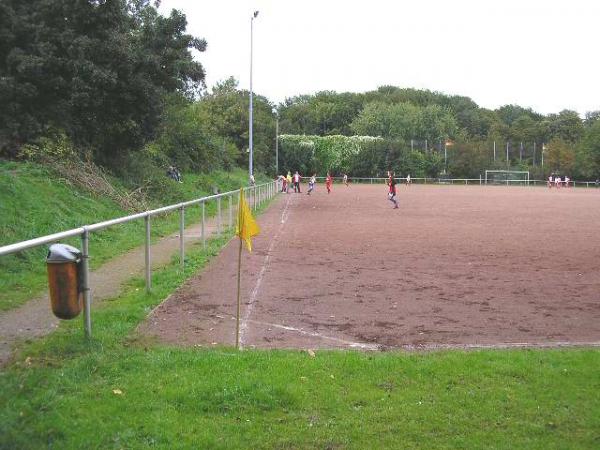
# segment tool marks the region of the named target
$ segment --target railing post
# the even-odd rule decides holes
[[[91,326],[91,292],[89,284],[89,232],[86,226],[81,237],[82,243],[82,273],[81,288],[83,293],[84,323],[85,336],[89,339],[92,335]]]
[[[144,217],[145,225],[145,275],[146,289],[147,293],[151,293],[151,283],[152,285],[151,277],[150,254],[151,229],[150,220],[150,216],[148,215]]]
[[[204,200],[200,202],[200,205],[202,205],[202,224],[200,233],[202,234],[202,247],[206,248],[206,236],[204,233]]]
[[[221,203],[221,197],[217,197],[217,230],[219,235],[221,235],[222,231],[222,222]]]
[[[185,208],[181,206],[180,213],[180,262],[181,268],[183,271],[185,263],[184,257],[185,258],[184,236],[185,230]]]
[[[228,225],[229,229],[233,228],[232,227],[232,196],[231,193],[228,197],[228,211],[229,209]]]

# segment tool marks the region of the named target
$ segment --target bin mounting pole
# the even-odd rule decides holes
[[[82,277],[81,281],[82,285],[84,313],[84,327],[86,338],[91,338],[91,293],[89,285],[89,232],[86,226],[85,228],[81,237],[82,245]]]

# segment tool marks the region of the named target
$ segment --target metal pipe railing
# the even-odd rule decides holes
[[[460,183],[469,184],[478,184],[482,185],[489,184],[517,184],[532,185],[536,186],[539,184],[546,185],[548,180],[538,180],[532,179],[526,180],[520,179],[498,180],[494,182],[480,178],[439,178],[423,177],[415,178],[411,177],[411,182],[417,182],[421,181],[425,184],[429,183],[448,184]],[[352,177],[347,180],[351,182],[361,182],[373,184],[375,182],[385,182],[389,179],[386,177]],[[600,188],[600,183],[596,183],[596,181],[585,181],[569,180],[569,184],[574,187],[581,185],[585,185],[586,188],[590,188],[590,185],[596,188]],[[400,181],[405,181],[408,179],[404,177],[395,177],[395,180]],[[314,177],[318,180],[325,180],[325,177]],[[342,177],[331,177],[335,180],[342,180]]]
[[[176,210],[180,210],[179,225],[179,254],[181,270],[185,268],[185,208],[197,205],[201,205],[201,237],[204,248],[206,245],[206,202],[216,201],[217,207],[217,231],[220,237],[223,232],[223,223],[221,201],[224,197],[228,197],[229,217],[228,224],[230,229],[233,225],[233,195],[238,197],[237,207],[239,208],[239,189],[183,202],[135,214],[80,227],[0,247],[0,256],[7,255],[74,237],[80,237],[82,241],[82,261],[81,288],[83,293],[84,311],[84,325],[86,337],[91,337],[91,287],[89,283],[89,242],[90,234],[117,225],[144,218],[145,226],[145,240],[144,249],[146,290],[150,293],[152,286],[151,253],[151,218],[156,215],[169,213]],[[242,188],[252,199],[254,210],[258,208],[259,204],[275,196],[278,192],[275,180],[264,184]],[[257,197],[257,188],[260,192]]]

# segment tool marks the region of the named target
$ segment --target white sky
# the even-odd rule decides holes
[[[261,11],[254,24],[254,91],[277,103],[291,96],[326,90],[364,92],[385,84],[427,89],[470,97],[482,107],[493,108],[513,103],[547,114],[567,108],[583,112],[600,109],[600,0],[369,0],[163,0],[160,10],[164,15],[174,8],[184,11],[188,19],[188,32],[208,41],[207,51],[196,56],[207,72],[208,87],[218,81],[233,75],[244,89],[249,87],[250,21],[252,10]]]

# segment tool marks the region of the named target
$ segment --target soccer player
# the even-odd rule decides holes
[[[564,179],[564,186],[568,188],[569,186],[570,178],[567,176],[565,176]]]
[[[289,170],[286,177],[287,184],[286,182],[286,193],[290,194],[290,190],[292,185],[292,178],[291,173]]]
[[[293,176],[294,192],[299,193],[301,193],[300,187],[300,183],[301,177],[298,172],[297,170]]]
[[[316,174],[312,174],[314,175],[310,178],[308,185],[309,186],[308,190],[307,195],[310,195],[314,188],[316,181]]]
[[[548,180],[548,184],[547,182],[548,188],[552,188],[553,180],[553,175],[551,175],[553,174],[549,175]]]
[[[388,187],[389,185],[388,198],[389,200],[394,203],[394,209],[398,209],[398,203],[396,199],[395,200],[396,192],[396,182],[394,178],[394,173],[390,171],[388,171]]]
[[[344,174],[343,177],[343,182],[346,186],[347,188],[348,186],[348,178],[347,174]]]
[[[409,173],[406,178],[406,185],[409,186],[411,185],[411,178]]]
[[[331,192],[333,180],[333,179],[328,171],[327,173],[326,180],[326,186],[328,194]]]
[[[557,189],[561,187],[561,177],[558,175],[556,175],[555,178],[555,186]]]

